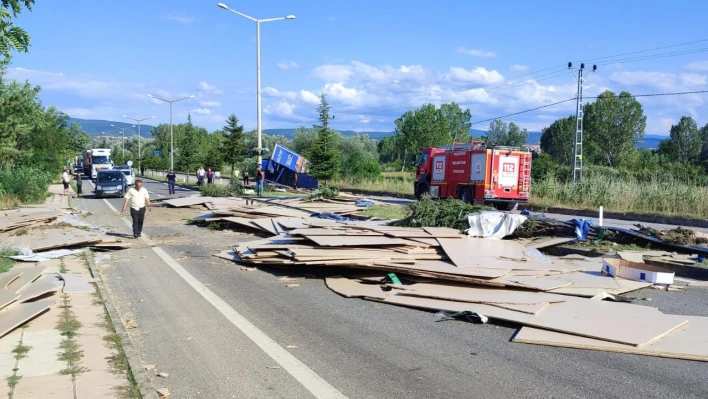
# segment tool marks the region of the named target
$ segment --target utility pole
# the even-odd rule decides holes
[[[577,81],[576,108],[576,127],[573,162],[573,180],[574,184],[582,180],[583,158],[583,118],[584,114],[583,105],[583,86],[584,78],[583,74],[585,65],[582,62],[579,69],[573,69],[572,62],[568,62],[568,67],[571,72]],[[592,71],[593,72],[597,71],[597,66],[593,64]]]

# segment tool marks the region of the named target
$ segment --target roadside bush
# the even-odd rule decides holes
[[[337,198],[339,195],[339,188],[334,186],[325,185],[321,185],[318,189],[311,193],[308,197],[309,200],[314,200],[324,198]]]
[[[462,231],[469,228],[469,223],[466,215],[482,210],[487,210],[492,208],[471,205],[463,202],[457,199],[448,199],[434,200],[427,194],[422,196],[420,200],[409,204],[407,208],[409,215],[403,219],[396,221],[391,225],[409,227],[448,227],[457,229]]]
[[[226,197],[241,196],[244,192],[244,188],[241,182],[235,179],[232,179],[229,185],[207,184],[202,186],[200,190],[202,196],[217,197]]]
[[[47,197],[48,187],[52,180],[52,174],[33,167],[20,167],[12,169],[6,169],[0,172],[0,192],[4,195],[17,197],[23,203],[43,203]]]

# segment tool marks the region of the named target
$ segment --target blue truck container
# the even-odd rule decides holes
[[[279,184],[297,188],[303,188],[314,189],[318,187],[318,181],[305,173],[306,168],[308,161],[300,155],[277,143],[273,150],[271,157],[267,160],[263,160],[262,167],[265,172],[266,179]]]

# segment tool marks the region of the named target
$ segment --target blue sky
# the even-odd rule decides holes
[[[471,109],[474,122],[572,98],[577,88],[573,76],[562,66],[569,61],[579,61],[701,40],[693,44],[596,61],[600,69],[587,80],[585,94],[592,96],[606,89],[636,94],[708,90],[708,31],[705,27],[708,1],[675,0],[671,2],[595,0],[576,7],[568,1],[449,1],[437,6],[428,1],[404,0],[341,2],[318,0],[229,1],[229,7],[260,19],[295,14],[297,19],[261,24],[263,111],[263,129],[308,126],[316,122],[317,97],[322,90],[329,96],[336,129],[366,131],[393,130],[393,121],[405,111],[425,103],[457,102]],[[38,1],[33,12],[24,12],[16,22],[32,35],[31,52],[15,55],[8,75],[42,86],[42,100],[77,118],[120,120],[124,113],[138,118],[156,115],[156,122],[168,122],[169,107],[147,97],[147,93],[171,97],[195,94],[196,98],[175,104],[175,122],[182,122],[190,111],[195,123],[214,130],[221,127],[229,113],[235,113],[249,130],[256,127],[255,76],[255,23],[217,7],[217,1],[161,0],[144,1],[122,0],[73,0],[64,2]],[[647,134],[668,134],[669,127],[683,115],[693,115],[701,126],[708,122],[708,94],[641,98],[648,118]],[[554,120],[574,113],[574,101],[505,119],[536,132]],[[656,55],[693,49],[698,52],[678,56],[630,61],[626,58]],[[488,121],[473,127],[486,129]]]

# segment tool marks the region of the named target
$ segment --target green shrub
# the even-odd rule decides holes
[[[487,210],[492,208],[477,206],[465,203],[457,199],[449,199],[434,200],[427,194],[422,196],[420,200],[412,203],[407,206],[409,215],[405,218],[393,223],[392,225],[408,227],[447,227],[465,230],[469,228],[469,223],[466,215],[482,210]]]
[[[239,180],[235,179],[231,179],[229,185],[207,184],[202,186],[200,190],[202,196],[217,197],[224,197],[241,196],[244,192],[244,188],[242,184]]]
[[[324,198],[337,198],[339,195],[339,188],[335,186],[325,185],[320,185],[318,189],[311,193],[308,197],[309,200],[314,200]]]
[[[15,196],[23,203],[43,203],[47,197],[48,187],[52,180],[52,174],[33,167],[20,167],[12,169],[6,169],[0,172],[0,191],[5,195]]]

